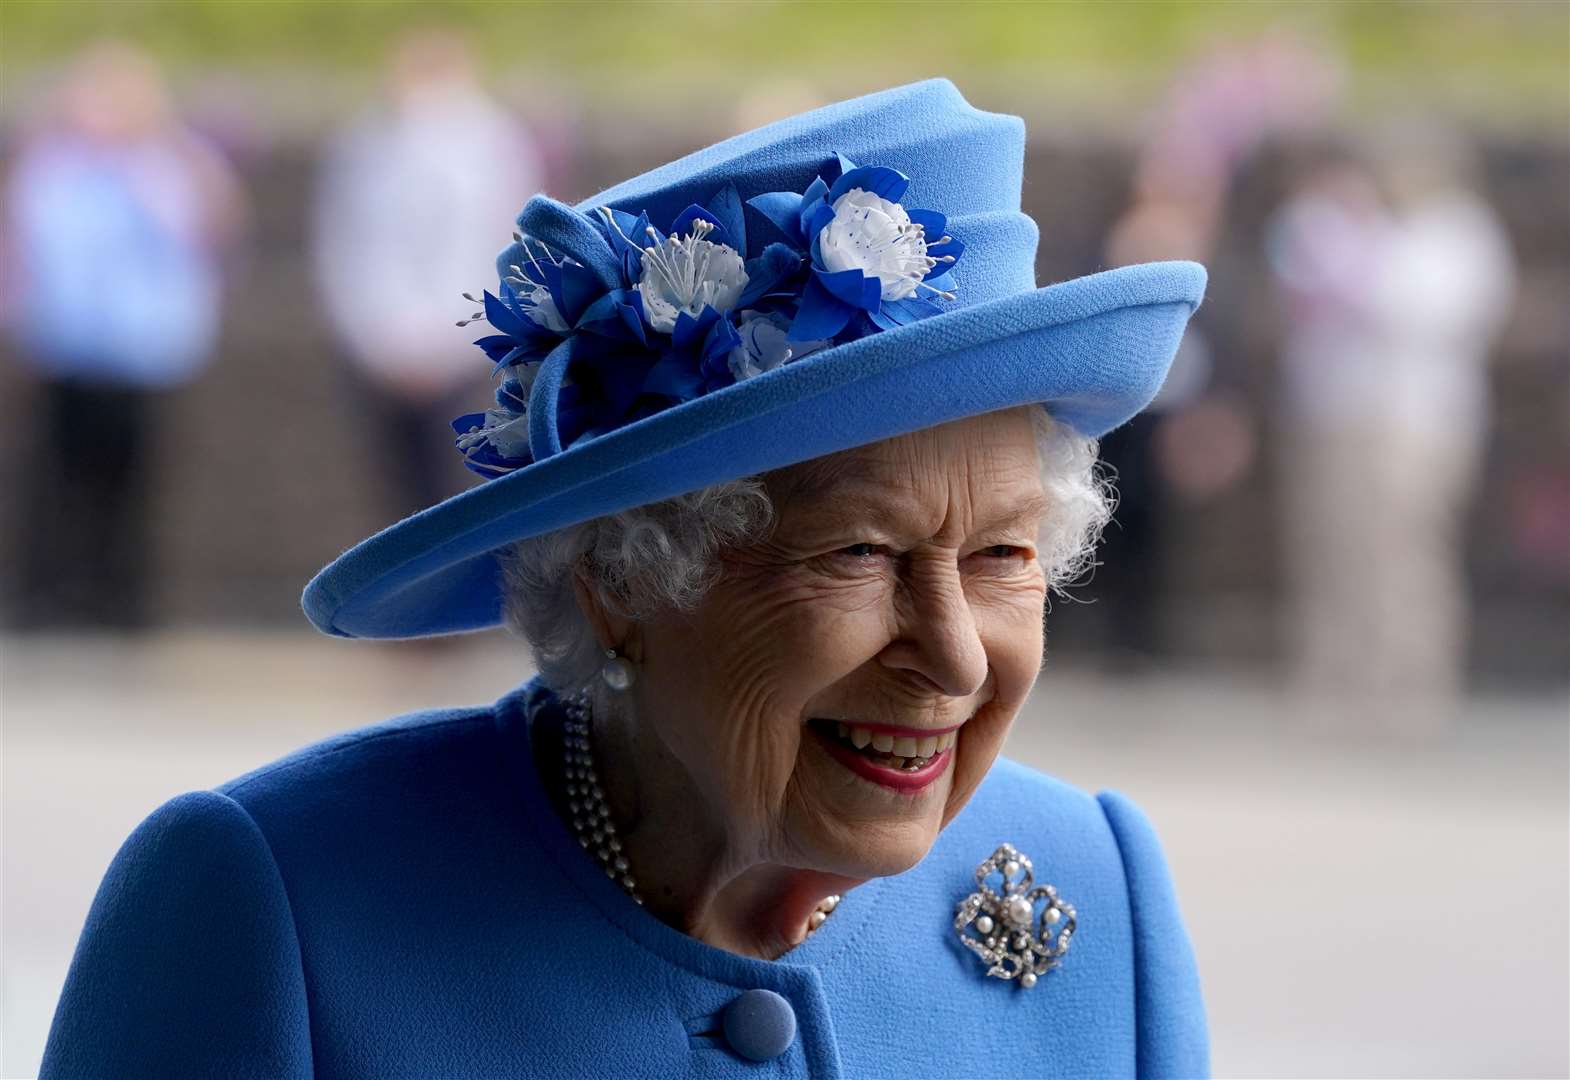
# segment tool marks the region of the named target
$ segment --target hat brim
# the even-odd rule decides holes
[[[1193,262],[1161,262],[1116,269],[946,313],[835,347],[630,424],[510,474],[485,482],[385,529],[341,555],[308,583],[301,602],[311,623],[329,635],[362,638],[406,638],[481,630],[501,622],[502,600],[497,550],[514,541],[643,504],[980,413],[1036,403],[1086,435],[1099,436],[1140,411],[1160,389],[1188,319],[1203,299],[1207,272]]]

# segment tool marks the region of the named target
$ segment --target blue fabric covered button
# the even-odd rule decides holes
[[[763,989],[752,989],[741,994],[726,1008],[723,1019],[723,1031],[731,1047],[742,1056],[754,1061],[768,1061],[785,1052],[794,1040],[796,1025],[794,1010],[787,999],[774,991]]]

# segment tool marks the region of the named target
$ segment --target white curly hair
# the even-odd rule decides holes
[[[634,618],[660,610],[693,611],[714,579],[720,550],[760,542],[773,525],[773,507],[760,476],[722,482],[681,496],[579,523],[515,543],[503,558],[506,625],[527,641],[545,684],[559,694],[572,694],[589,685],[603,664],[603,654],[577,601],[574,580],[581,568],[607,607]],[[1115,507],[1116,491],[1097,458],[1097,442],[1053,419],[1044,408],[1031,406],[1041,481],[1050,508],[1039,529],[1038,553],[1050,590],[1062,596],[1094,568],[1094,548]]]

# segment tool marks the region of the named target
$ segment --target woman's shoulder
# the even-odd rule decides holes
[[[1095,794],[1008,757],[999,757],[962,816],[969,815],[974,826],[1009,821],[1021,828],[1037,828],[1056,834],[1073,831],[1091,835],[1102,834],[1119,843],[1124,833],[1151,831],[1150,821],[1132,799],[1116,790],[1102,789]]]
[[[45,1076],[176,1074],[309,1076],[314,1058],[305,974],[315,971],[311,1008],[352,1012],[357,1021],[386,1004],[375,988],[395,985],[400,972],[437,970],[444,962],[468,963],[496,941],[484,939],[500,922],[491,910],[476,918],[476,907],[505,908],[542,888],[518,804],[518,760],[497,706],[415,712],[314,743],[212,789],[178,795],[154,811],[129,837],[111,864],[89,914],[59,1006],[44,1065]]]
[[[494,844],[516,842],[520,808],[517,797],[521,769],[527,769],[500,717],[500,706],[485,705],[419,711],[346,732],[304,747],[216,787],[214,791],[238,804],[255,821],[290,883],[309,877],[340,882],[350,870],[371,886],[410,861],[438,857],[448,867],[471,856],[482,861]]]
[[[446,884],[484,878],[505,856],[529,845],[519,797],[520,770],[529,768],[502,716],[511,695],[498,704],[417,711],[344,732],[305,746],[210,789],[175,796],[152,813],[124,844],[116,860],[134,868],[140,891],[162,887],[164,857],[209,868],[211,876],[245,866],[277,880],[287,891],[292,919],[303,927],[376,902],[394,882],[408,888],[439,890]],[[198,897],[206,877],[186,874],[173,884]],[[161,857],[151,862],[141,857],[151,850]]]
[[[216,786],[214,790],[245,805],[311,793],[311,789],[354,783],[385,784],[392,781],[399,766],[421,761],[446,761],[452,757],[481,752],[496,736],[495,711],[491,704],[417,710],[361,727],[340,732],[301,747]]]

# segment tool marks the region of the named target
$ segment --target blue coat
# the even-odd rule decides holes
[[[1198,1076],[1208,1073],[1207,1035],[1194,960],[1155,833],[1137,807],[1113,792],[1093,797],[1003,758],[917,868],[855,888],[820,929],[782,959],[767,963],[717,950],[659,923],[603,875],[552,811],[534,764],[530,728],[543,737],[560,712],[550,694],[531,682],[492,707],[422,712],[318,743],[213,790],[179,796],[158,809],[134,832],[111,865],[89,914],[55,1017],[43,1063],[44,1077],[649,1077]],[[954,905],[973,889],[973,868],[1003,841],[1013,842],[1078,910],[1078,930],[1063,964],[1030,989],[983,975],[983,964],[956,942]],[[780,1055],[760,1064],[737,1054],[748,1017],[727,1010],[743,992],[762,988],[763,1024],[794,1021],[796,1034]]]

